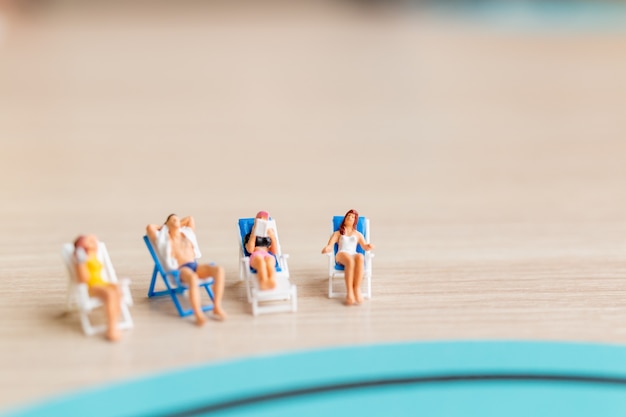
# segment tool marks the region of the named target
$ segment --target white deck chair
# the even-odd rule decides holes
[[[344,269],[342,265],[336,263],[335,259],[338,249],[338,245],[334,244],[334,250],[326,254],[329,259],[329,283],[328,298],[346,297],[345,286],[345,280]],[[372,278],[372,259],[375,255],[369,251],[364,251],[359,244],[356,250],[364,255],[364,263],[363,280],[361,288],[363,297],[367,299],[371,299],[372,293],[371,276]],[[359,217],[357,226],[357,230],[364,236],[366,243],[370,243],[370,226],[369,219],[363,217]],[[331,234],[340,229],[344,216],[333,216],[332,227]],[[341,279],[343,291],[335,291],[333,286],[335,277]]]
[[[291,283],[287,261],[288,255],[282,253],[279,242],[277,242],[278,252],[276,255],[277,262],[276,287],[270,290],[261,290],[259,284],[256,272],[250,266],[250,262],[249,255],[244,246],[244,241],[245,237],[252,229],[255,218],[242,218],[238,220],[239,232],[239,248],[240,258],[239,267],[240,279],[245,282],[247,298],[252,307],[252,314],[255,316],[262,313],[281,312],[297,312],[297,289],[295,285]],[[268,227],[274,228],[276,238],[278,241],[278,234],[275,221],[271,218],[268,223]]]
[[[67,311],[77,311],[79,315],[82,327],[85,334],[89,336],[103,332],[107,329],[107,324],[93,326],[88,315],[98,308],[103,306],[103,302],[99,298],[89,296],[87,284],[78,281],[75,265],[74,254],[74,245],[71,243],[65,243],[62,248],[62,256],[67,269],[69,278],[68,283],[67,306]],[[122,279],[118,281],[105,245],[103,242],[98,242],[98,259],[103,264],[102,276],[104,280],[113,283],[119,283],[122,291],[122,296],[120,320],[119,325],[119,329],[128,329],[133,327],[133,322],[128,308],[133,302],[129,287],[130,280],[126,279]]]

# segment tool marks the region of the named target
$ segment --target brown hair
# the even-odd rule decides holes
[[[354,214],[355,217],[353,225],[353,229],[357,230],[357,226],[359,217],[357,210],[351,209],[345,214],[344,219],[343,219],[339,229],[340,234],[343,235],[345,234],[345,225],[346,217],[350,214]]]
[[[76,249],[80,247],[82,247],[84,250],[84,241],[86,237],[85,235],[81,235],[77,237],[74,242],[74,248]]]

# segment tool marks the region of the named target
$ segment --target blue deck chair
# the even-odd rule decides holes
[[[297,312],[297,290],[295,285],[290,282],[289,268],[287,262],[288,255],[282,253],[279,240],[277,242],[278,252],[276,255],[276,288],[269,290],[261,290],[259,286],[256,271],[250,267],[250,255],[245,248],[244,243],[245,236],[250,232],[254,224],[254,218],[240,218],[238,221],[239,237],[239,251],[240,255],[239,270],[240,279],[245,282],[247,298],[252,307],[252,314],[256,316],[261,313],[280,312],[290,311]],[[268,226],[274,229],[277,241],[278,240],[278,234],[275,221],[270,218]]]
[[[184,309],[179,298],[182,295],[188,290],[187,285],[181,282],[178,270],[167,271],[164,267],[148,236],[144,235],[143,239],[155,264],[148,293],[149,298],[169,295],[174,303],[178,313],[182,318],[194,314],[191,308]],[[211,304],[203,304],[202,309],[205,312],[213,310],[213,306],[214,296],[211,287],[214,283],[214,279],[210,277],[199,281],[199,286],[204,288],[211,300]],[[156,283],[160,276],[166,288],[165,290],[155,291]]]
[[[344,269],[343,265],[337,263],[335,259],[338,249],[338,244],[335,244],[332,252],[327,253],[329,260],[329,284],[328,297],[333,298],[347,295],[343,292],[334,291],[333,282],[334,278],[340,278],[345,280],[344,273]],[[371,288],[372,266],[372,259],[375,255],[369,251],[365,252],[360,245],[357,245],[357,252],[364,255],[364,266],[362,287],[362,294],[364,298],[371,299],[372,290]],[[359,216],[357,225],[357,229],[364,237],[366,243],[370,243],[370,228],[369,219]],[[339,228],[343,220],[344,216],[334,216],[332,220],[332,233],[336,232]]]
[[[69,279],[68,283],[67,306],[67,311],[77,311],[79,315],[82,328],[84,333],[89,336],[103,332],[107,329],[107,324],[96,325],[92,324],[89,316],[95,310],[104,305],[100,298],[89,296],[88,287],[86,283],[79,283],[76,271],[74,256],[74,245],[71,243],[65,243],[62,248],[62,256],[68,272]],[[128,307],[133,305],[133,300],[129,288],[130,280],[125,278],[118,279],[112,264],[104,242],[98,242],[98,249],[97,254],[98,260],[103,264],[102,276],[105,281],[120,285],[122,292],[122,300],[120,308],[121,312],[120,319],[118,326],[121,329],[129,329],[133,327],[133,321]]]

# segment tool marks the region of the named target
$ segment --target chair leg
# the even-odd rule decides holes
[[[133,305],[133,301],[131,292],[130,291],[130,280],[124,278],[120,280],[119,284],[121,288],[122,295],[121,300],[121,302],[127,304],[125,305],[131,306]]]
[[[129,329],[133,327],[133,321],[128,308],[128,304],[122,303],[121,308],[120,306],[122,320],[119,323],[119,328],[122,329]]]
[[[106,325],[93,326],[90,321],[89,316],[88,317],[89,312],[84,310],[79,310],[79,314],[82,328],[84,333],[88,336],[92,336],[96,334],[104,332],[106,329]]]
[[[154,290],[155,288],[158,271],[158,269],[156,265],[155,266],[152,275],[148,293],[148,297],[152,297],[156,295],[157,294]]]
[[[245,272],[244,267],[245,269],[244,262],[240,260],[239,259],[238,265],[239,263],[239,281],[243,281],[246,279]]]
[[[207,285],[203,285],[211,301],[214,303],[214,295],[212,290],[209,286],[213,284],[205,284]]]
[[[89,319],[87,313],[83,311],[79,311],[79,315],[81,324],[83,331],[87,336],[91,336],[95,333],[93,327],[92,327]]]
[[[252,302],[252,288],[253,284],[252,280],[256,279],[256,277],[252,275],[253,276],[246,276],[245,279],[246,291],[247,299],[249,303]]]
[[[252,301],[252,312],[253,316],[257,316],[259,314],[259,310],[258,301],[255,296]]]

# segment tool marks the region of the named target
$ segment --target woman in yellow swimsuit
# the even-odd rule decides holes
[[[118,328],[118,320],[120,312],[121,298],[121,291],[118,285],[105,281],[102,276],[103,265],[98,258],[98,241],[95,235],[82,235],[77,238],[74,243],[75,251],[75,261],[77,275],[79,282],[87,284],[90,295],[101,299],[105,305],[108,327],[106,334],[107,339],[114,341],[119,340],[121,334]]]

